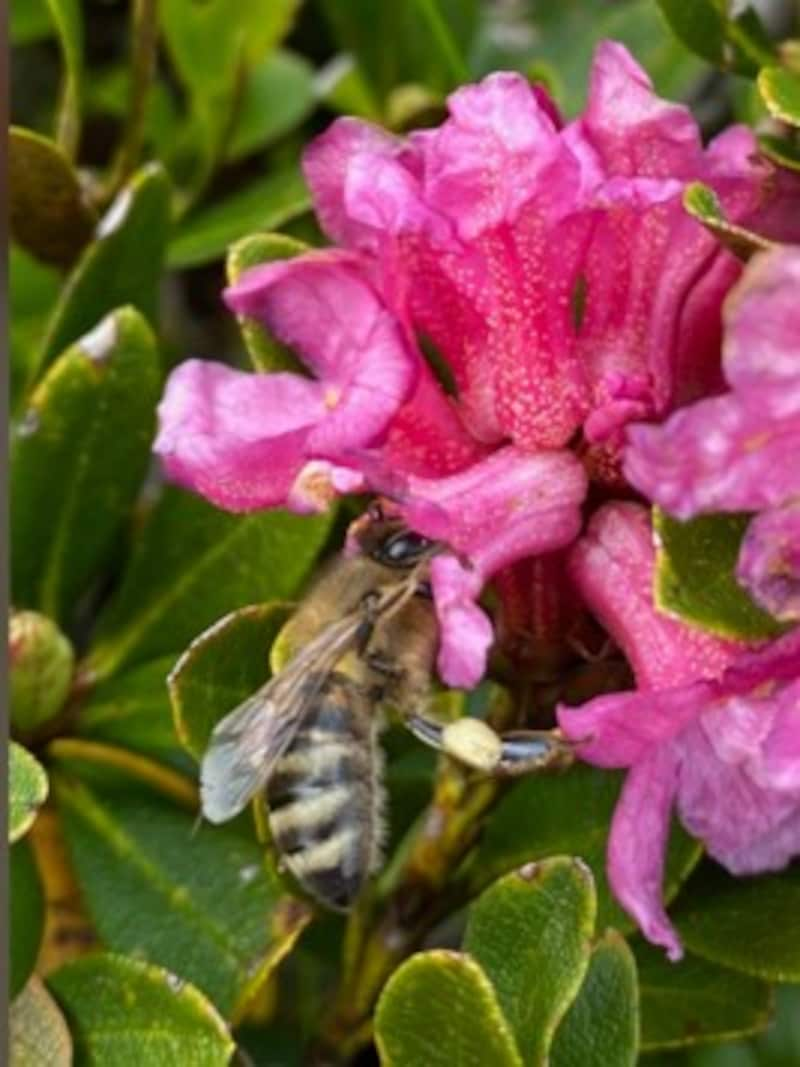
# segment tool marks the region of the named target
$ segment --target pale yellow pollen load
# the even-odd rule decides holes
[[[462,718],[446,725],[442,731],[441,740],[443,750],[452,757],[472,768],[487,773],[493,772],[500,760],[503,745],[499,737],[486,723],[478,719]]]
[[[338,405],[341,399],[341,391],[337,388],[333,386],[329,386],[325,391],[323,398],[323,402],[326,409],[331,410],[335,409]]]

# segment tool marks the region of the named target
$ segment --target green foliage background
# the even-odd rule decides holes
[[[796,42],[796,8],[778,3],[766,27],[751,10],[733,15],[724,0],[506,0],[305,0],[12,0],[10,338],[12,567],[11,928],[12,1065],[299,1065],[314,1044],[331,1060],[419,1067],[553,1063],[557,1067],[786,1067],[800,1060],[800,868],[738,883],[700,857],[700,848],[676,827],[670,847],[665,890],[688,953],[677,967],[642,941],[610,895],[604,872],[605,843],[620,777],[580,766],[561,778],[530,779],[503,790],[433,758],[396,727],[386,738],[393,822],[388,864],[350,921],[318,914],[281,873],[246,816],[223,828],[196,827],[196,758],[213,724],[268,676],[267,653],[288,609],[320,562],[340,545],[347,513],[306,520],[278,512],[231,517],[160,481],[150,461],[156,406],[168,368],[190,354],[264,370],[292,359],[256,327],[224,313],[218,296],[227,274],[322,243],[299,168],[301,148],[338,113],[356,114],[398,131],[439,121],[447,91],[496,68],[514,68],[546,82],[568,117],[581,108],[591,50],[603,36],[625,41],[665,95],[690,102],[708,135],[730,120],[780,120],[761,141],[765,154],[796,168],[800,98]],[[670,607],[723,632],[772,632],[730,578],[731,521],[684,529],[665,521],[660,595]],[[701,187],[687,193],[687,208],[739,251],[758,239],[730,228]],[[500,694],[491,686],[447,706],[478,715],[502,715]],[[414,891],[424,903],[409,918],[398,906]],[[426,829],[447,827],[434,849]]]

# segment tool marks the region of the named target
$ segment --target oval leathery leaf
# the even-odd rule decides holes
[[[555,1030],[578,992],[589,962],[596,912],[596,900],[592,873],[582,861],[568,857],[557,857],[528,865],[495,882],[470,906],[463,948],[480,963],[493,985],[525,1063],[545,1065]]]

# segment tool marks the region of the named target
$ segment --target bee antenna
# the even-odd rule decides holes
[[[192,828],[190,832],[190,838],[194,839],[201,827],[204,821],[202,809],[198,814],[193,824]]]

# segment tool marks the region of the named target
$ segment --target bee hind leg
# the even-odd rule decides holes
[[[518,776],[542,770],[568,767],[574,760],[573,746],[558,730],[542,731],[516,731],[499,734],[482,720],[464,717],[449,723],[442,723],[415,713],[408,716],[405,721],[407,727],[417,738],[470,768],[485,774],[499,777]]]

